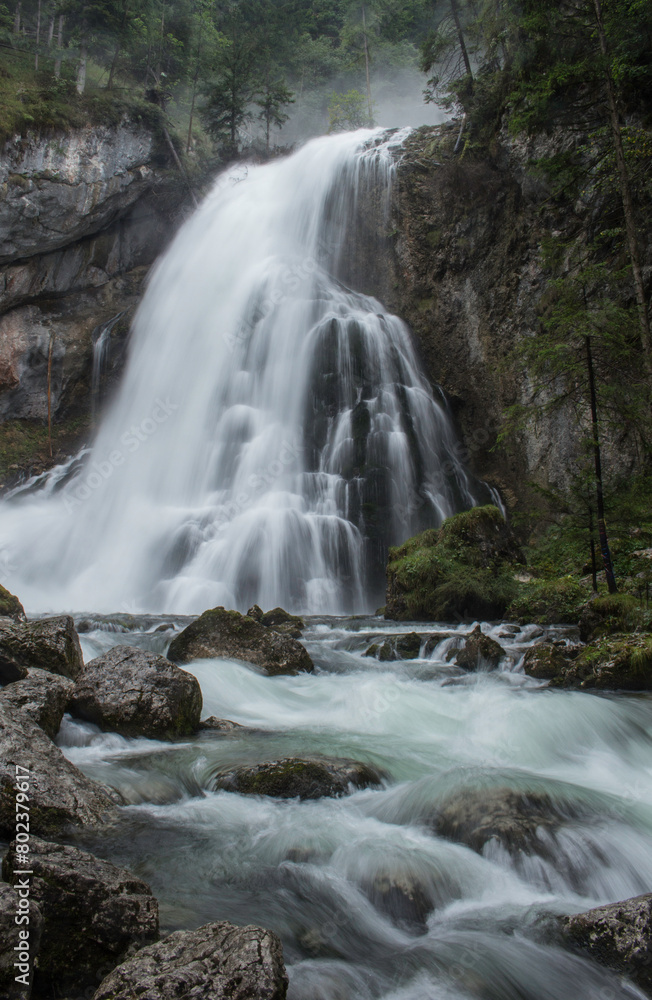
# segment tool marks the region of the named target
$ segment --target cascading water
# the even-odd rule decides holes
[[[316,139],[290,158],[224,175],[156,268],[135,322],[128,365],[118,394],[80,474],[54,495],[23,495],[5,503],[0,514],[0,549],[14,569],[12,584],[30,608],[72,607],[198,612],[217,603],[246,610],[252,603],[325,613],[360,611],[378,601],[385,548],[475,502],[479,494],[455,457],[455,439],[443,400],[438,401],[421,371],[406,326],[372,298],[349,289],[336,279],[340,252],[360,191],[373,184],[388,202],[400,138],[369,132]]]

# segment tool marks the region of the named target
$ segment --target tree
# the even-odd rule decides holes
[[[471,86],[474,78],[466,35],[466,28],[462,21],[467,21],[468,11],[460,6],[460,0],[447,0],[446,8],[435,30],[431,31],[421,45],[421,68],[424,73],[435,71],[428,81],[424,95],[427,101],[447,103],[448,87],[451,83],[465,76]]]
[[[366,106],[366,98],[360,91],[353,89],[344,94],[334,93],[329,106],[329,125],[328,132],[347,131],[373,126],[373,121],[370,117]]]
[[[294,94],[287,88],[284,78],[273,79],[268,71],[257,95],[254,103],[261,109],[258,118],[264,123],[266,142],[266,154],[270,149],[270,132],[272,127],[281,128],[289,119],[289,114],[282,109],[295,102]]]

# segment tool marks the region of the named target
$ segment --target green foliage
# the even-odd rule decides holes
[[[550,580],[534,580],[530,582],[522,582],[519,587],[519,592],[510,605],[505,615],[508,619],[525,623],[536,622],[542,624],[577,624],[583,607],[590,596],[590,587],[583,585],[575,578],[568,576]]]
[[[351,90],[344,94],[334,93],[328,108],[329,120],[328,132],[349,131],[373,126],[373,119],[369,114],[367,99],[364,94],[357,90]]]

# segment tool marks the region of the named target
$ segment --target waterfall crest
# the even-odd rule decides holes
[[[197,613],[218,604],[246,610],[251,604],[333,614],[369,610],[378,601],[385,548],[477,501],[474,485],[456,458],[455,437],[443,400],[429,387],[404,324],[375,299],[348,288],[335,277],[348,226],[363,187],[374,184],[388,206],[401,136],[364,132],[315,139],[289,158],[225,173],[156,266],[136,318],[123,382],[81,470],[59,490],[23,491],[0,507],[0,548],[13,585],[31,610],[61,608]]]

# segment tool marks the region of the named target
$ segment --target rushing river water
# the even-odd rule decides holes
[[[430,657],[383,664],[362,655],[376,636],[414,629],[375,618],[310,618],[303,639],[318,668],[313,675],[267,677],[237,661],[207,660],[188,665],[202,685],[205,716],[216,715],[247,727],[228,734],[204,733],[193,739],[172,744],[99,733],[95,727],[65,719],[58,739],[66,754],[89,775],[119,789],[128,802],[117,825],[100,836],[81,834],[79,843],[146,878],[161,903],[162,929],[191,928],[216,918],[267,926],[283,939],[292,1000],[606,1000],[644,996],[637,988],[559,945],[551,917],[649,891],[652,881],[652,717],[650,697],[550,691],[518,669],[535,627],[501,641],[507,654],[499,672],[465,674],[444,657],[467,627],[416,626],[420,632],[442,632]],[[487,846],[482,854],[434,834],[432,821],[442,803],[455,793],[507,788],[549,797],[562,820],[556,832],[539,832],[540,845],[528,853]],[[212,790],[215,771],[233,764],[315,753],[354,758],[379,766],[388,775],[382,787],[314,801],[277,800]],[[86,659],[122,642],[164,653],[173,631],[157,631],[161,624],[182,628],[188,618],[133,618],[128,631],[106,631],[106,624],[81,636]],[[407,919],[400,898],[384,891],[393,884],[410,886],[429,914]],[[503,629],[482,626],[495,638]]]

